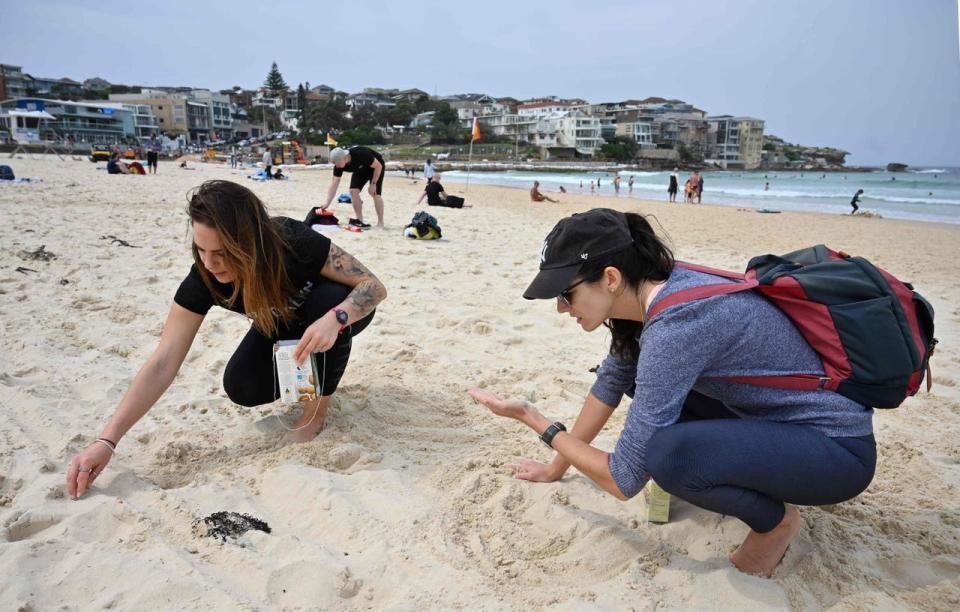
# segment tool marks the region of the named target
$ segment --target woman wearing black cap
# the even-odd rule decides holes
[[[611,349],[571,431],[550,420],[525,401],[503,399],[486,390],[473,389],[470,394],[497,414],[519,420],[531,428],[559,454],[547,465],[525,459],[515,466],[518,478],[545,482],[559,479],[571,464],[623,501],[639,493],[651,477],[667,491],[705,509],[737,517],[751,527],[746,539],[729,558],[739,570],[769,576],[802,526],[798,510],[791,504],[816,505],[839,503],[857,496],[872,480],[876,458],[872,427],[872,409],[831,391],[800,391],[768,388],[719,380],[728,376],[824,375],[820,360],[789,319],[768,300],[750,291],[657,308],[657,303],[679,290],[731,281],[703,272],[676,267],[672,253],[642,216],[598,208],[561,220],[547,237],[542,248],[540,271],[523,296],[529,299],[556,299],[559,313],[568,313],[589,333],[604,324],[612,334]],[[611,454],[589,445],[625,395],[633,396],[624,428]]]

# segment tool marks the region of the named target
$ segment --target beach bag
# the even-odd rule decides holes
[[[0,180],[7,180],[11,181],[15,180],[15,176],[13,171],[11,167],[7,165],[0,165]]]
[[[448,196],[446,202],[446,207],[457,208],[462,208],[464,204],[464,199],[460,197],[456,196]]]
[[[330,211],[326,211],[319,207],[315,207],[310,209],[304,221],[305,224],[312,227],[314,225],[339,225],[339,221],[335,215]]]
[[[649,318],[674,305],[709,297],[751,290],[759,292],[786,314],[821,359],[825,375],[759,376],[723,377],[732,382],[785,389],[834,391],[859,403],[877,408],[894,408],[918,391],[925,375],[928,392],[932,384],[929,360],[937,343],[934,337],[934,312],[932,306],[908,283],[903,282],[861,257],[855,257],[818,245],[781,256],[765,255],[751,258],[743,275],[677,261],[676,266],[739,281],[680,290],[666,297],[650,309]]]
[[[423,240],[429,240],[438,239],[442,237],[441,229],[436,218],[424,211],[420,211],[415,214],[410,223],[404,229],[404,234],[406,237]]]

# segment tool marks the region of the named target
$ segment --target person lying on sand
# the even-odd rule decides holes
[[[859,495],[873,479],[876,458],[871,409],[832,391],[794,391],[720,381],[718,377],[805,373],[824,376],[821,361],[787,316],[761,295],[750,291],[668,306],[648,318],[649,309],[677,290],[730,281],[702,272],[675,267],[673,255],[643,216],[606,209],[596,209],[561,220],[544,241],[539,272],[523,295],[528,299],[556,299],[558,313],[571,315],[589,333],[604,325],[612,334],[611,350],[597,371],[597,378],[570,433],[525,401],[501,398],[485,389],[471,389],[470,394],[496,414],[523,422],[558,453],[549,465],[525,459],[513,466],[518,478],[541,482],[556,481],[572,465],[618,499],[625,500],[639,493],[651,478],[663,489],[699,507],[741,519],[750,529],[742,544],[728,558],[742,572],[770,576],[802,526],[798,505],[837,504]],[[589,445],[626,394],[632,397],[624,428],[611,454]]]
[[[350,358],[352,338],[371,322],[377,305],[387,296],[385,286],[358,260],[301,222],[284,217],[269,217],[264,205],[251,190],[232,182],[216,180],[203,183],[191,196],[186,210],[193,229],[193,265],[176,292],[157,347],[141,368],[98,438],[70,461],[67,474],[67,489],[72,499],[80,498],[108,463],[119,441],[151,408],[175,378],[210,307],[219,306],[248,316],[254,322],[227,364],[222,387],[231,401],[243,406],[257,406],[275,401],[279,396],[273,362],[273,345],[278,340],[300,339],[293,356],[300,364],[313,353],[325,353],[316,359],[321,380],[317,400],[306,402],[302,416],[286,435],[290,442],[303,442],[312,439],[322,430],[330,402]]]

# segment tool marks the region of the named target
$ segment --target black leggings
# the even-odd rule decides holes
[[[785,511],[784,502],[801,505],[822,505],[839,503],[853,498],[866,489],[875,474],[876,452],[873,435],[858,437],[830,437],[808,426],[736,417],[723,403],[692,391],[686,400],[680,421],[653,434],[647,445],[647,467],[653,479],[665,490],[697,506],[718,513],[735,516],[760,533],[768,532],[781,522]]]
[[[228,396],[234,403],[244,406],[255,406],[272,402],[280,397],[273,362],[273,346],[276,341],[300,339],[307,327],[342,302],[350,292],[350,287],[323,279],[315,286],[297,311],[297,317],[289,325],[281,322],[276,337],[266,337],[252,326],[228,362],[224,375],[223,386]],[[321,396],[333,395],[344,373],[351,353],[352,337],[360,333],[372,320],[374,312],[366,317],[353,324],[339,336],[333,347],[325,352],[316,354],[317,364],[322,383]]]

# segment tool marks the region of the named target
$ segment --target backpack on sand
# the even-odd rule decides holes
[[[894,408],[917,392],[926,373],[928,392],[932,383],[929,360],[935,348],[933,307],[909,285],[860,257],[855,257],[819,245],[780,256],[766,255],[751,259],[744,275],[680,262],[676,266],[739,281],[681,290],[666,297],[650,309],[649,318],[674,305],[703,298],[755,289],[781,309],[790,319],[821,359],[825,374],[821,377],[810,375],[755,377],[725,377],[731,382],[797,390],[831,390],[863,404],[877,408]]]
[[[12,181],[16,179],[13,171],[11,167],[7,165],[0,165],[0,180],[8,180]]]

